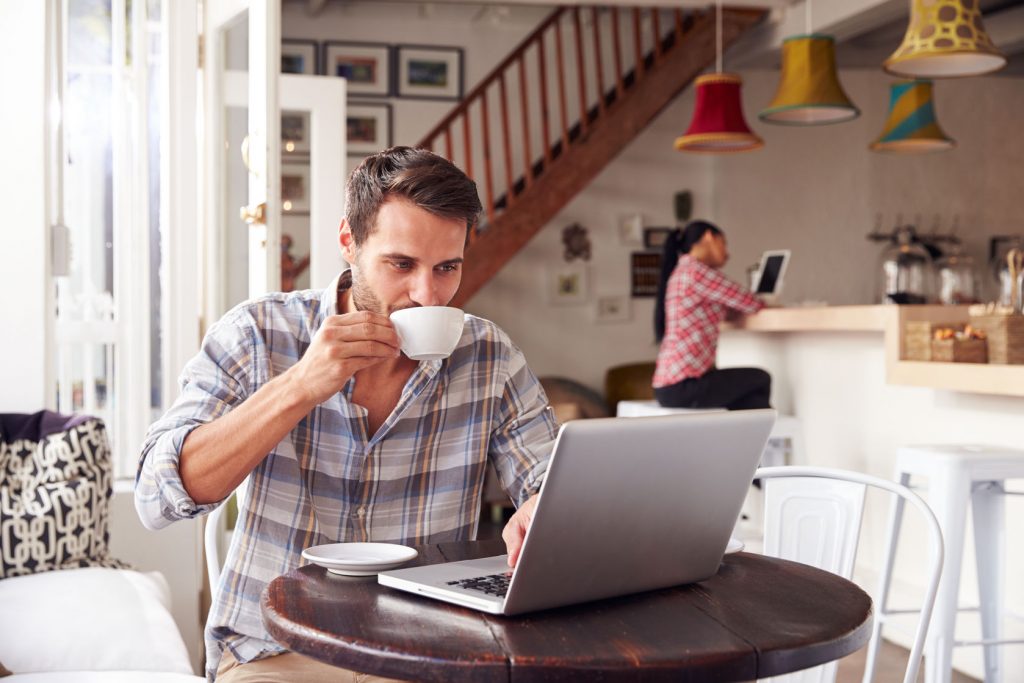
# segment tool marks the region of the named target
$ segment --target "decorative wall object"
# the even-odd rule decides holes
[[[367,103],[349,102],[346,111],[347,153],[351,155],[363,156],[374,153],[391,146],[392,142],[392,108],[390,104],[380,103]]]
[[[564,248],[563,257],[566,262],[570,262],[578,258],[584,261],[589,261],[591,257],[591,242],[590,242],[587,229],[577,223],[573,223],[562,230],[562,241]]]
[[[347,95],[370,96],[387,96],[391,94],[391,47],[387,44],[328,41],[324,43],[323,71],[326,75],[347,78]]]
[[[310,168],[308,163],[282,163],[281,191],[282,203],[282,209],[285,214],[301,214],[308,213],[310,209]]]
[[[642,244],[643,215],[639,213],[620,215],[618,218],[618,223],[617,227],[620,245],[638,245]]]
[[[682,190],[674,194],[674,212],[677,222],[681,225],[689,221],[692,215],[693,202],[692,197],[692,193],[688,190]]]
[[[314,75],[320,73],[318,58],[319,49],[316,41],[301,39],[281,39],[281,73]]]
[[[911,78],[933,78],[980,75],[1001,69],[1006,63],[1006,57],[998,50],[985,30],[982,20],[982,13],[979,0],[912,0],[910,18],[903,42],[883,64],[884,69],[891,74]]]
[[[621,295],[604,295],[597,297],[595,308],[595,322],[602,323],[626,322],[631,319],[631,309],[629,296]]]
[[[956,143],[946,135],[939,126],[934,111],[931,81],[921,80],[896,82],[891,85],[891,92],[889,114],[884,130],[878,139],[870,145],[871,150],[888,152],[913,153],[941,151],[952,149]]]
[[[546,274],[547,300],[550,305],[577,305],[585,303],[588,298],[588,280],[586,267],[580,263],[575,265],[566,265],[549,268]]]
[[[673,228],[669,227],[649,227],[644,229],[643,234],[644,240],[644,247],[647,249],[654,249],[660,251],[663,246],[665,241]]]
[[[660,252],[632,252],[631,257],[631,296],[636,297],[656,297],[662,258]]]
[[[308,155],[310,151],[310,113],[306,111],[282,111],[281,122],[282,154],[286,156],[293,155]]]
[[[452,100],[461,100],[463,93],[463,49],[456,47],[401,45],[396,48],[396,93],[399,97],[425,99]]]

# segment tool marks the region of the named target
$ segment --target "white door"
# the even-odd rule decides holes
[[[251,297],[279,289],[280,282],[280,112],[278,104],[278,75],[280,67],[280,0],[208,0],[204,4],[204,111],[206,136],[205,153],[205,219],[207,240],[204,313],[208,324],[227,308],[230,300],[220,271],[229,250],[228,231],[238,231],[246,224],[247,295]],[[244,135],[240,148],[224,148],[230,121],[225,99],[229,69],[247,71]],[[232,172],[244,163],[244,196],[240,206],[228,206]]]

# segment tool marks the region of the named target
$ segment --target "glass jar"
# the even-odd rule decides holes
[[[980,288],[973,258],[963,253],[960,244],[955,244],[944,257],[940,258],[936,263],[938,282],[938,298],[941,303],[952,305],[956,304],[960,305],[980,302]]]
[[[910,304],[923,304],[934,299],[934,265],[928,250],[917,241],[913,226],[901,226],[894,231],[893,243],[883,251],[881,262],[881,289],[879,299],[881,303]]]
[[[996,289],[992,298],[1002,306],[1010,306],[1012,302],[1015,287],[1019,295],[1022,283],[1019,275],[1015,280],[1010,270],[1007,256],[1012,249],[1024,249],[1024,236],[1014,235],[1007,235],[992,239],[990,246],[990,263],[996,284]]]

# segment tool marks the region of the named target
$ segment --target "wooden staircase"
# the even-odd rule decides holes
[[[610,7],[558,7],[417,145],[447,156],[477,182],[484,206],[484,217],[471,236],[461,287],[451,305],[462,306],[670,103],[673,99],[715,59],[715,19],[714,12]],[[722,15],[722,43],[725,50],[766,15],[764,10],[724,9]],[[562,39],[570,34],[569,56]]]

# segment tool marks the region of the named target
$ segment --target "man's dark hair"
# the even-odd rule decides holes
[[[475,183],[450,161],[427,150],[397,145],[367,157],[350,174],[346,192],[346,208],[347,218],[357,247],[363,244],[374,229],[379,208],[389,197],[402,197],[436,216],[465,221],[468,241],[470,232],[476,224],[482,209]]]

